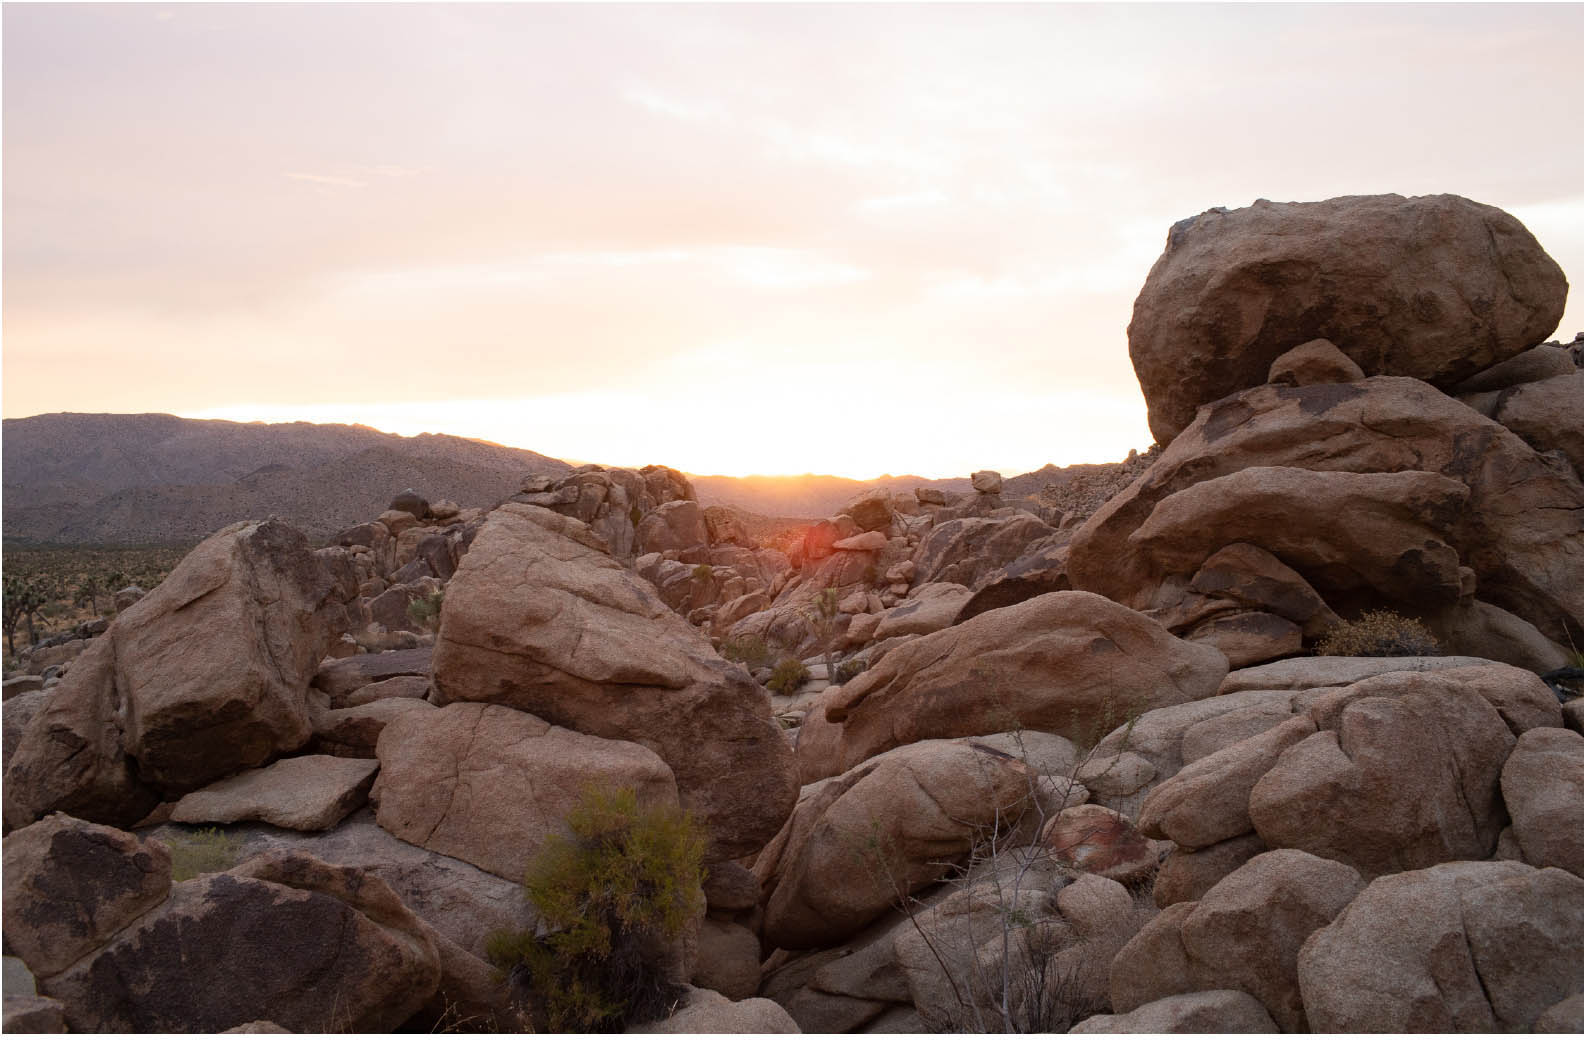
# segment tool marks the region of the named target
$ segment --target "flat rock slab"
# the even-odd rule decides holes
[[[428,676],[430,669],[433,648],[421,647],[413,649],[361,655],[335,661],[319,669],[312,681],[313,686],[329,694],[334,707],[350,706],[345,698],[363,687],[399,676]]]
[[[1431,657],[1328,657],[1290,659],[1231,671],[1222,682],[1217,693],[1222,695],[1250,690],[1297,690],[1346,685],[1380,674],[1391,672],[1425,672],[1476,666],[1491,663],[1482,658],[1459,656]]]
[[[171,821],[182,823],[229,823],[247,820],[258,820],[293,830],[325,831],[365,803],[379,765],[376,760],[314,755],[283,759],[267,767],[246,771],[182,797],[172,812]]]
[[[237,844],[236,861],[240,863],[260,854],[283,851],[302,851],[328,863],[363,869],[389,885],[402,902],[452,942],[481,957],[489,934],[506,928],[519,929],[532,926],[532,912],[519,881],[501,879],[470,864],[400,840],[378,826],[371,808],[365,806],[328,831],[310,833],[283,829],[262,822],[242,823],[226,827],[226,836]],[[183,832],[178,826],[165,825],[141,834],[169,843]]]

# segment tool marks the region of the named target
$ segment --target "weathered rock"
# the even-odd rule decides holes
[[[347,708],[356,707],[387,699],[424,699],[427,695],[431,686],[426,675],[400,675],[364,685],[343,696],[340,702]],[[399,653],[411,654],[415,651],[393,651]]]
[[[1315,339],[1287,351],[1276,358],[1269,368],[1265,382],[1273,384],[1304,386],[1326,383],[1347,383],[1365,379],[1365,373],[1355,362],[1327,339]]]
[[[266,767],[245,771],[180,798],[169,818],[176,823],[229,823],[245,820],[258,820],[292,830],[319,831],[328,829],[366,802],[379,764],[370,760],[317,755],[282,759]]]
[[[16,696],[41,690],[45,684],[42,676],[34,675],[20,675],[4,680],[0,685],[3,692],[0,696],[4,701],[9,701]]]
[[[1478,599],[1466,597],[1450,608],[1421,618],[1444,652],[1501,662],[1541,674],[1566,665],[1568,652],[1543,635],[1531,624],[1501,608]]]
[[[1047,823],[1040,835],[1040,842],[1050,850],[1056,861],[1075,870],[1124,883],[1138,882],[1152,876],[1159,863],[1155,850],[1128,818],[1098,805],[1079,805],[1062,811]]]
[[[4,998],[4,1019],[0,1031],[9,1034],[67,1033],[64,1005],[52,998],[29,995],[12,996],[8,994]]]
[[[1066,571],[1066,563],[1070,533],[1063,531],[1040,539],[1030,544],[1018,558],[999,568],[980,574],[973,595],[960,611],[957,620],[958,624],[986,611],[1012,605],[1052,592],[1072,590]]]
[[[710,990],[689,987],[677,1010],[664,1020],[634,1025],[626,1029],[627,1033],[752,1034],[800,1032],[798,1026],[781,1006],[768,999],[754,998],[735,1002]]]
[[[750,870],[733,861],[725,861],[708,865],[706,877],[702,885],[710,911],[729,912],[751,910],[759,904],[760,898],[759,881]]]
[[[1554,1005],[1536,1019],[1532,1029],[1536,1033],[1566,1033],[1573,1034],[1584,1033],[1584,993],[1578,993],[1565,999]]]
[[[1499,391],[1522,384],[1538,382],[1555,376],[1572,374],[1577,368],[1568,349],[1556,343],[1547,343],[1534,347],[1488,368],[1465,380],[1452,389],[1452,393],[1459,395]]]
[[[1196,850],[1177,848],[1163,862],[1155,879],[1153,894],[1156,904],[1163,909],[1176,903],[1198,901],[1223,878],[1232,873],[1255,856],[1267,851],[1267,847],[1257,834],[1249,833]]]
[[[1177,640],[1150,619],[1093,594],[1059,592],[988,613],[899,647],[846,685],[825,704],[826,719],[843,725],[843,762],[850,767],[886,749],[922,739],[992,733],[1019,726],[1089,742],[1097,729],[1135,712],[1209,696],[1224,675],[1225,658],[1215,649]]]
[[[1211,554],[1194,574],[1182,599],[1154,616],[1176,634],[1218,614],[1243,611],[1267,613],[1299,625],[1306,636],[1320,636],[1337,624],[1339,619],[1305,578],[1270,553],[1249,543],[1233,543]]]
[[[694,810],[713,836],[714,858],[730,858],[754,851],[775,833],[796,799],[797,777],[792,754],[771,716],[768,696],[745,672],[716,655],[705,637],[662,603],[649,586],[604,552],[590,532],[579,523],[529,506],[508,504],[490,514],[450,584],[434,655],[433,678],[435,703],[462,701],[503,704],[593,736],[638,742],[656,752],[674,772],[683,806]]]
[[[641,805],[676,805],[676,784],[669,768],[654,753],[636,744],[596,737],[556,727],[532,715],[499,705],[453,704],[434,712],[400,717],[386,726],[377,745],[381,770],[373,791],[379,825],[401,839],[466,861],[506,879],[521,879],[530,859],[551,833],[559,833],[589,785],[633,788]]]
[[[1363,657],[1324,657],[1298,658],[1249,667],[1230,672],[1217,691],[1223,695],[1248,691],[1300,690],[1349,685],[1370,676],[1392,672],[1426,672],[1464,668],[1489,663],[1480,658],[1454,656],[1387,658]]]
[[[1320,472],[1292,467],[1256,466],[1190,486],[1161,500],[1144,523],[1128,539],[1134,567],[1145,573],[1145,585],[1156,586],[1194,574],[1216,549],[1230,542],[1246,542],[1266,549],[1297,570],[1322,595],[1367,591],[1390,602],[1452,603],[1461,593],[1459,552],[1447,541],[1470,493],[1462,482],[1428,472],[1364,473]]]
[[[1054,534],[1053,529],[1029,513],[1019,513],[1006,517],[965,517],[936,524],[920,543],[913,556],[916,583],[947,582],[973,587],[979,579],[1018,560],[1036,541]]]
[[[643,517],[636,529],[636,544],[641,552],[663,552],[667,550],[681,550],[708,544],[708,535],[703,513],[697,502],[680,500],[663,503]]]
[[[32,722],[8,770],[5,791],[7,822],[17,827],[54,808],[105,822],[134,823],[163,794],[180,794],[303,745],[310,735],[306,698],[308,682],[331,640],[325,614],[330,581],[301,534],[274,520],[230,526],[203,542],[152,592],[122,614],[79,661]]]
[[[1501,793],[1512,820],[1512,829],[1526,863],[1540,867],[1558,867],[1584,878],[1584,737],[1565,728],[1533,728],[1521,735],[1501,771]]]
[[[314,719],[316,747],[319,752],[349,758],[374,758],[380,733],[389,722],[408,713],[427,713],[438,710],[425,700],[409,697],[380,698],[357,706],[318,713]]]
[[[427,519],[430,514],[430,504],[426,498],[411,488],[407,488],[395,496],[387,507],[387,511],[398,511],[407,513],[416,519],[421,520]]]
[[[697,964],[690,980],[693,985],[718,992],[732,1000],[744,1000],[756,995],[760,984],[760,945],[756,934],[743,926],[706,918],[702,923]]]
[[[1313,931],[1331,922],[1364,886],[1359,874],[1347,866],[1294,850],[1277,850],[1257,855],[1213,887],[1182,922],[1182,941],[1200,988],[1240,989],[1258,998],[1285,1032],[1304,1031],[1305,1021],[1295,965],[1301,946]]]
[[[1345,692],[1352,699],[1333,721],[1310,709],[1323,728],[1287,749],[1253,787],[1246,805],[1255,829],[1270,848],[1296,848],[1355,867],[1368,877],[1460,859],[1483,859],[1492,853],[1505,819],[1498,786],[1501,768],[1515,740],[1495,709],[1473,690],[1448,682],[1404,690],[1393,681],[1415,673],[1398,673],[1360,682]],[[1370,697],[1372,689],[1388,695]]]
[[[1150,837],[1167,838],[1184,848],[1199,850],[1253,831],[1249,808],[1250,792],[1288,750],[1316,733],[1315,722],[1307,717],[1297,717],[1192,763],[1156,788],[1145,800],[1139,814],[1139,828]]]
[[[1540,452],[1559,451],[1570,461],[1576,473],[1584,475],[1584,424],[1578,417],[1584,413],[1584,371],[1575,370],[1569,374],[1556,376],[1536,383],[1523,384],[1503,393],[1493,417]]]
[[[999,494],[1002,488],[1002,478],[998,472],[987,470],[983,471],[977,471],[971,475],[971,483],[973,490],[981,494]]]
[[[0,710],[3,714],[3,721],[0,725],[0,730],[3,734],[3,743],[0,747],[0,772],[8,767],[26,729],[48,700],[50,692],[41,690],[8,697]]]
[[[917,502],[921,505],[945,505],[947,501],[946,493],[939,488],[915,487],[914,494]]]
[[[9,834],[4,838],[4,937],[7,950],[16,952],[36,976],[50,976],[71,965],[165,898],[171,884],[170,853],[161,843],[141,841],[131,834],[57,813]]]
[[[1277,1033],[1277,1026],[1259,1000],[1240,990],[1221,989],[1168,996],[1141,1006],[1125,1014],[1093,1016],[1075,1025],[1069,1032],[1076,1034],[1117,1033]]]
[[[389,651],[373,654],[364,654],[328,663],[318,668],[311,685],[329,694],[332,708],[352,707],[352,697],[365,688],[397,677],[426,678],[430,670],[433,650],[429,646],[414,649]]]
[[[766,890],[765,942],[769,945],[793,950],[830,945],[850,936],[883,914],[901,893],[911,893],[939,879],[953,860],[968,852],[978,834],[1012,820],[1032,796],[1035,774],[1010,757],[952,741],[929,741],[900,748],[805,790],[792,816],[753,867]]]
[[[417,920],[378,879],[289,854],[283,858],[255,859],[228,873],[211,874],[173,886],[168,900],[118,933],[111,942],[46,982],[48,992],[65,1003],[73,1032],[217,1032],[237,1024],[266,1018],[294,1031],[385,1032],[403,1023],[433,995],[441,979],[438,952]]]
[[[1442,603],[1458,598],[1446,569],[1449,550],[1477,576],[1479,597],[1533,624],[1547,637],[1565,645],[1564,630],[1584,631],[1584,585],[1575,578],[1584,566],[1584,483],[1555,457],[1538,454],[1513,433],[1418,380],[1379,376],[1356,383],[1300,387],[1260,386],[1220,400],[1208,407],[1141,477],[1094,514],[1074,535],[1067,568],[1074,587],[1097,592],[1140,610],[1161,605],[1164,564],[1184,570],[1221,545],[1202,546],[1203,536],[1176,526],[1183,521],[1207,522],[1221,515],[1221,503],[1193,495],[1156,519],[1160,506],[1186,492],[1253,467],[1284,467],[1370,478],[1394,474],[1403,485],[1352,489],[1396,494],[1402,507],[1428,492],[1420,518],[1433,543],[1416,558],[1406,540],[1415,523],[1412,510],[1394,520],[1390,500],[1375,502],[1368,523],[1396,533],[1404,567],[1427,568]],[[1341,548],[1361,525],[1350,515],[1344,531],[1320,532],[1314,517],[1293,517],[1299,531],[1282,532],[1275,519],[1293,513],[1290,497],[1245,540],[1272,551],[1337,606],[1330,590],[1358,583],[1357,561],[1340,560],[1344,580],[1337,581],[1278,547],[1306,530],[1321,544]],[[1376,572],[1385,555],[1380,547],[1358,547],[1372,574],[1371,587],[1396,585],[1407,596],[1413,583]],[[1409,473],[1432,473],[1462,484],[1469,490],[1461,505],[1454,491],[1440,497],[1433,482]],[[1155,539],[1157,551],[1140,553],[1134,536]],[[1263,501],[1258,488],[1241,487],[1250,503]],[[1311,484],[1298,478],[1289,493]],[[1439,498],[1450,512],[1433,508]]]
[[[867,531],[860,534],[840,539],[833,543],[832,548],[838,551],[867,552],[878,552],[886,547],[888,540],[884,534],[879,531]]]
[[[1196,625],[1184,635],[1190,640],[1215,647],[1227,658],[1230,667],[1238,668],[1300,653],[1303,646],[1303,632],[1300,625],[1274,614],[1258,611],[1218,615]]]
[[[933,582],[915,587],[908,599],[880,615],[872,639],[884,639],[908,634],[925,635],[950,627],[955,623],[959,612],[970,596],[970,591],[962,585],[943,582]]]
[[[889,492],[884,489],[877,489],[872,491],[864,492],[848,504],[843,510],[861,530],[868,532],[883,532],[891,526],[894,515],[894,511]]]
[[[370,808],[354,813],[331,831],[313,833],[287,831],[257,823],[231,825],[225,829],[226,837],[236,843],[239,860],[279,851],[301,851],[327,863],[359,868],[390,886],[404,904],[449,941],[476,956],[484,956],[486,938],[495,931],[532,927],[532,907],[525,901],[520,878],[505,880],[465,862],[400,840],[379,827]],[[184,837],[175,826],[164,826],[147,833],[148,837],[170,842]]]
[[[1511,862],[1459,862],[1377,878],[1328,926],[1313,933],[1298,955],[1297,972],[1309,1025],[1317,1032],[1493,1032],[1527,1029],[1555,1003],[1584,989],[1584,963],[1577,957],[1578,937],[1584,933],[1584,880],[1555,868],[1542,870]]]
[[[1262,200],[1239,210],[1215,209],[1175,225],[1134,306],[1129,332],[1129,351],[1150,409],[1150,430],[1163,447],[1193,421],[1196,407],[1265,381],[1269,367],[1281,353],[1315,338],[1329,339],[1371,375],[1412,376],[1446,388],[1543,340],[1560,319],[1568,287],[1561,270],[1517,220],[1497,209],[1451,195],[1406,198],[1384,195],[1343,197],[1322,202],[1277,204]]]

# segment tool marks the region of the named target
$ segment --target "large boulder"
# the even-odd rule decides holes
[[[1551,1006],[1584,989],[1584,960],[1578,956],[1579,937],[1584,934],[1584,879],[1555,868],[1539,869],[1514,862],[1457,862],[1375,879],[1333,922],[1311,935],[1297,957],[1297,976],[1309,1025],[1315,1032],[1503,1032],[1528,1030]]]
[[[447,939],[478,957],[485,956],[487,936],[502,930],[521,930],[531,926],[533,911],[522,890],[521,878],[503,879],[465,862],[398,839],[378,825],[370,808],[363,808],[326,832],[295,832],[256,822],[224,827],[225,837],[234,844],[239,863],[268,852],[298,851],[328,863],[358,868],[388,884],[404,904]],[[167,824],[149,831],[146,836],[172,845],[189,838],[182,827]]]
[[[756,850],[776,832],[797,798],[797,774],[791,751],[772,718],[768,695],[740,668],[719,658],[705,637],[666,606],[649,585],[611,557],[586,525],[536,507],[509,503],[490,514],[449,585],[433,660],[434,702],[481,702],[505,705],[579,732],[642,744],[656,753],[673,771],[683,806],[694,810],[713,835],[713,858],[733,858]]]
[[[758,997],[735,1001],[712,990],[688,986],[670,1016],[662,1020],[636,1024],[624,1031],[629,1033],[688,1034],[761,1034],[801,1032],[796,1023],[786,1011],[773,1001]]]
[[[195,547],[157,588],[118,617],[75,666],[31,723],[6,774],[5,815],[10,826],[20,826],[56,808],[102,822],[132,824],[162,795],[180,795],[241,769],[261,765],[304,744],[311,735],[306,689],[331,641],[330,579],[301,534],[279,521],[233,524]]]
[[[1039,777],[1013,757],[965,742],[927,741],[891,751],[829,780],[807,787],[792,816],[753,867],[766,892],[764,934],[767,945],[796,950],[828,946],[851,936],[886,912],[896,899],[939,880],[980,838],[1031,809]]]
[[[458,703],[423,715],[406,714],[386,726],[378,742],[380,772],[372,794],[380,825],[404,841],[471,863],[502,878],[520,880],[530,860],[552,834],[563,832],[565,820],[591,786],[633,789],[641,805],[676,805],[677,794],[671,770],[656,754],[635,743],[599,738],[554,726],[532,715],[499,705]]]
[[[1226,673],[1226,658],[1213,648],[1174,639],[1157,622],[1102,597],[1080,592],[1057,592],[980,615],[961,624],[899,646],[825,702],[825,717],[842,726],[843,763],[848,768],[892,747],[923,739],[995,733],[1017,728],[1051,732],[1088,744],[1129,716],[1149,709],[1211,696]]]
[[[1514,387],[1500,396],[1492,417],[1516,433],[1538,451],[1560,451],[1580,475],[1584,475],[1584,424],[1579,418],[1584,412],[1584,371],[1574,369],[1572,373]]]
[[[935,525],[922,540],[913,556],[916,583],[949,582],[971,587],[982,577],[1020,557],[1032,543],[1053,533],[1053,529],[1031,514],[1018,513],[1007,517],[963,517]]]
[[[295,1032],[391,1032],[429,1001],[441,982],[439,954],[427,930],[381,881],[349,868],[334,868],[295,854],[252,860],[227,873],[210,874],[172,886],[167,900],[117,933],[112,940],[58,974],[41,981],[41,990],[63,1002],[73,1032],[215,1032],[265,1018]]]
[[[1192,422],[1198,406],[1263,382],[1273,361],[1287,350],[1318,338],[1329,339],[1369,375],[1408,375],[1447,388],[1544,340],[1561,318],[1568,287],[1562,271],[1518,220],[1498,209],[1452,195],[1413,197],[1349,196],[1313,203],[1273,203],[1263,199],[1243,209],[1216,208],[1175,224],[1136,301],[1128,331],[1130,354],[1149,408],[1150,427],[1163,447]]]
[[[1074,535],[1067,568],[1073,587],[1099,593],[1139,610],[1170,605],[1209,553],[1221,548],[1181,525],[1219,516],[1218,503],[1192,491],[1202,483],[1237,489],[1262,502],[1258,488],[1218,482],[1255,466],[1315,471],[1317,488],[1325,474],[1390,475],[1365,517],[1369,526],[1393,535],[1418,527],[1431,545],[1415,558],[1405,541],[1397,541],[1405,572],[1427,573],[1437,596],[1450,595],[1444,579],[1448,546],[1472,573],[1468,591],[1536,626],[1544,635],[1566,646],[1567,632],[1584,631],[1584,526],[1577,521],[1584,504],[1584,483],[1557,458],[1538,454],[1517,435],[1416,379],[1380,376],[1349,384],[1254,387],[1208,405],[1145,474],[1094,514]],[[1320,559],[1286,555],[1292,533],[1270,521],[1222,542],[1245,541],[1269,551],[1329,598],[1366,584],[1378,594],[1385,578],[1331,577]],[[1291,518],[1329,544],[1340,545],[1354,536],[1347,532],[1320,533],[1314,522],[1294,515],[1292,502],[1276,503],[1281,518]],[[1393,513],[1403,494],[1424,504],[1416,520]],[[1426,477],[1413,474],[1434,474],[1468,487],[1467,497]],[[1361,546],[1360,561],[1379,559],[1379,551]],[[1338,529],[1356,526],[1350,515],[1339,513]],[[1378,605],[1376,594],[1364,596],[1361,605]],[[1153,551],[1139,552],[1140,540],[1152,543]],[[1182,505],[1166,505],[1186,491]]]
[[[1077,1024],[1069,1032],[1074,1034],[1191,1033],[1252,1033],[1273,1034],[1278,1031],[1275,1022],[1257,999],[1242,991],[1222,989],[1196,992],[1160,998],[1124,1014],[1096,1015]]]
[[[1501,793],[1512,819],[1513,832],[1526,862],[1539,867],[1558,867],[1584,878],[1584,736],[1567,729],[1538,726],[1523,733],[1501,770]]]
[[[667,550],[682,550],[708,544],[708,535],[703,513],[697,502],[679,500],[661,504],[642,518],[636,528],[636,544],[639,552],[663,552]]]
[[[1253,786],[1246,805],[1254,829],[1271,848],[1297,848],[1353,866],[1368,877],[1462,859],[1483,859],[1492,853],[1506,819],[1499,788],[1501,769],[1516,740],[1499,714],[1474,688],[1407,672],[1366,680],[1310,708],[1321,729],[1288,748]]]
[[[153,907],[164,901],[171,885],[171,858],[168,849],[157,841],[145,842],[125,832],[57,813],[12,833],[4,838],[4,936],[7,952],[15,951],[36,976],[50,976],[68,967]]]
[[[1119,955],[1112,972],[1113,1008],[1124,1013],[1164,996],[1201,990],[1238,989],[1257,998],[1284,1032],[1304,1032],[1305,1020],[1297,973],[1297,958],[1306,939],[1317,929],[1331,922],[1363,887],[1357,872],[1343,865],[1294,850],[1278,850],[1257,855],[1211,888],[1199,902],[1177,904],[1150,923]],[[1156,952],[1164,947],[1176,952],[1173,957],[1157,958]]]

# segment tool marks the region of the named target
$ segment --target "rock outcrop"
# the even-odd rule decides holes
[[[1129,351],[1150,408],[1150,430],[1164,447],[1191,424],[1197,407],[1265,381],[1272,362],[1287,350],[1318,338],[1328,339],[1370,375],[1410,376],[1449,390],[1476,373],[1538,344],[1558,325],[1568,289],[1563,273],[1519,221],[1500,210],[1453,195],[1413,197],[1383,195],[1346,197],[1311,203],[1274,203],[1264,200],[1242,209],[1217,208],[1176,223],[1135,304],[1129,331]]]
[[[797,778],[791,752],[771,718],[768,696],[741,669],[717,657],[707,640],[657,598],[652,588],[608,555],[602,542],[584,523],[537,508],[509,502],[489,516],[449,586],[432,665],[435,703],[471,702],[503,705],[587,735],[642,744],[673,770],[683,806],[696,811],[712,835],[716,858],[730,858],[758,850],[779,828],[796,798]]]

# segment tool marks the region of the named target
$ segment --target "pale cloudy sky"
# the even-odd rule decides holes
[[[1516,213],[1577,283],[1584,273],[1584,80],[1578,73],[1584,6],[848,5],[6,5],[4,9],[4,416],[56,411],[165,411],[197,417],[361,422],[397,432],[446,431],[614,465],[662,462],[695,472],[963,473],[1116,458],[1151,441],[1125,344],[1131,304],[1173,221],[1213,206],[1379,192],[1462,194]],[[1558,334],[1584,331],[1577,291]]]

